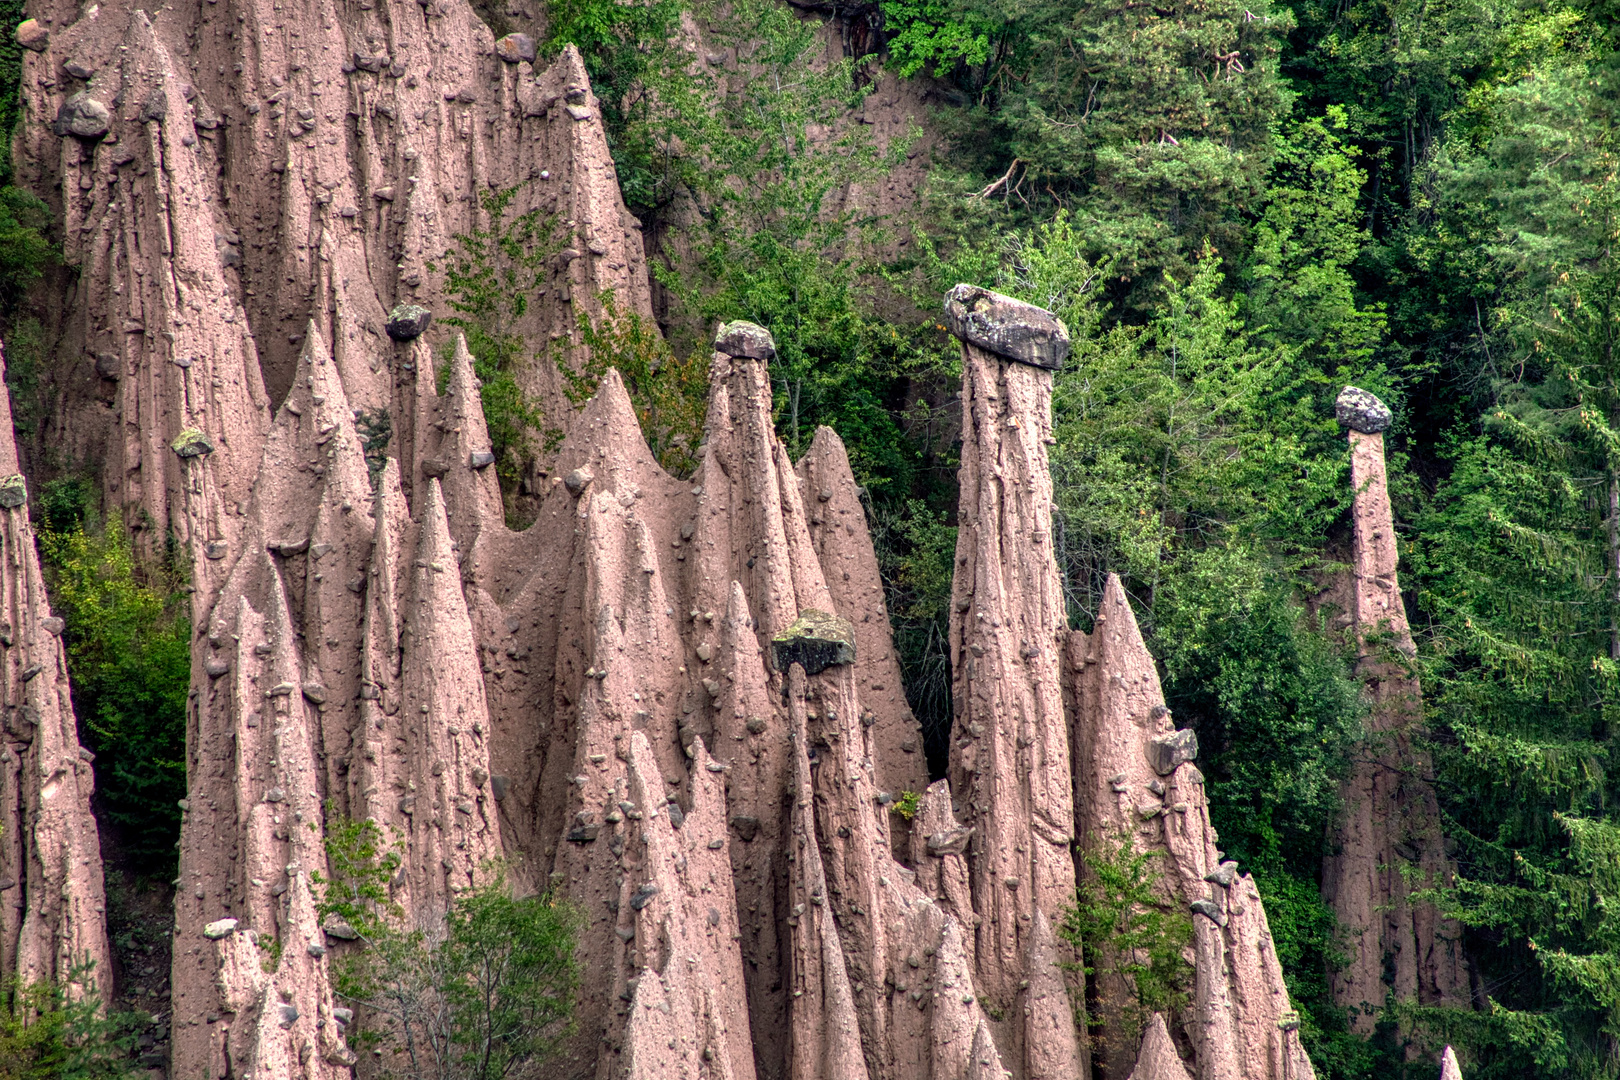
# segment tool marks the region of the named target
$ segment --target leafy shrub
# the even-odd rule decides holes
[[[1116,1008],[1130,1035],[1140,1032],[1153,1012],[1168,1013],[1187,1004],[1194,970],[1183,954],[1193,939],[1190,915],[1165,902],[1159,887],[1160,874],[1150,863],[1160,855],[1155,851],[1138,851],[1128,834],[1115,840],[1098,840],[1082,851],[1084,870],[1074,906],[1066,910],[1058,933],[1083,956],[1089,994],[1099,990],[1103,982],[1125,986],[1130,1000],[1108,1003]],[[1092,1010],[1090,1023],[1100,1025],[1102,1010]]]
[[[132,1080],[137,1075],[132,1058],[135,1024],[146,1017],[136,1014],[103,1015],[94,989],[93,962],[86,961],[69,972],[68,981],[87,988],[85,995],[72,995],[62,986],[44,981],[21,986],[15,976],[8,976],[0,987],[0,1078],[7,1080]]]
[[[431,269],[444,269],[447,302],[456,313],[443,321],[462,330],[473,360],[498,475],[507,491],[516,487],[533,434],[543,422],[538,404],[529,399],[516,379],[517,369],[535,354],[518,328],[542,286],[548,262],[566,246],[567,237],[559,236],[556,218],[535,208],[517,214],[511,206],[523,185],[482,193],[481,204],[486,222],[452,238],[453,245]]]
[[[888,42],[890,60],[900,77],[908,78],[926,70],[937,76],[948,72],[961,63],[971,67],[984,64],[991,56],[996,28],[988,12],[936,0],[882,0],[880,6],[886,29],[893,35]]]
[[[632,311],[619,308],[612,291],[602,293],[603,317],[593,320],[585,310],[578,313],[581,342],[588,351],[588,359],[576,370],[560,352],[556,360],[564,381],[564,389],[571,402],[578,406],[595,393],[601,378],[609,368],[616,368],[623,378],[646,441],[661,465],[674,476],[688,476],[699,464],[696,451],[703,439],[708,387],[708,359],[700,353],[679,360],[655,324]]]
[[[515,898],[503,876],[459,896],[442,919],[418,917],[414,924],[391,898],[388,885],[400,864],[400,854],[374,822],[332,821],[326,840],[330,877],[314,875],[322,893],[318,911],[346,919],[360,933],[361,947],[336,962],[334,987],[339,995],[364,1010],[350,1040],[390,1055],[409,1080],[498,1080],[547,1060],[570,1032],[580,967],[574,951],[580,915],[569,905],[546,896]]]
[[[90,495],[86,482],[72,478],[47,485],[41,497],[40,545],[49,577],[54,605],[66,622],[66,651],[82,739],[96,754],[97,795],[103,819],[119,832],[124,850],[155,873],[173,864],[179,828],[178,800],[185,796],[185,708],[190,676],[188,604],[176,568],[137,558],[120,521],[98,526],[86,509]]]
[[[57,258],[57,250],[44,235],[52,217],[47,204],[27,191],[11,186],[0,187],[0,314],[9,314],[25,290],[42,276],[44,268]]]

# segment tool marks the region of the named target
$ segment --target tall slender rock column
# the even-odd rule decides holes
[[[998,1024],[1003,1058],[1025,1063],[1025,1077],[1074,1077],[1081,1067],[1067,998],[1035,989],[1046,984],[1030,966],[1053,966],[1056,953],[1046,928],[1072,900],[1075,881],[1071,844],[1074,828],[1069,741],[1060,680],[1061,647],[1068,627],[1064,599],[1051,543],[1052,487],[1048,460],[1053,374],[1069,352],[1068,331],[1052,313],[986,290],[959,284],[946,296],[946,323],[963,344],[963,441],[958,538],[951,618],[955,718],[950,760],[951,787],[967,811],[969,876],[977,920],[976,983],[993,1011],[1011,1018]]]
[[[103,999],[109,994],[111,978],[105,923],[102,865],[96,823],[88,806],[93,787],[90,753],[79,745],[62,640],[63,620],[51,614],[28,512],[26,482],[19,472],[8,393],[0,388],[0,647],[0,705],[4,706],[0,751],[0,946],[0,969],[27,985],[40,981],[71,982],[69,993],[82,994],[94,983]],[[4,380],[4,363],[0,359],[0,385]]]
[[[1358,652],[1357,670],[1371,701],[1369,753],[1362,754],[1342,790],[1344,810],[1338,834],[1338,849],[1324,861],[1323,891],[1344,926],[1363,928],[1349,943],[1350,961],[1334,980],[1335,1000],[1352,1010],[1355,1030],[1369,1033],[1388,994],[1426,1004],[1461,1003],[1467,1000],[1467,980],[1456,921],[1443,919],[1432,904],[1410,902],[1412,890],[1449,883],[1456,870],[1445,851],[1429,755],[1415,743],[1422,724],[1421,689],[1413,665],[1416,650],[1403,607],[1397,573],[1398,554],[1386,478],[1383,433],[1392,421],[1389,409],[1371,393],[1347,386],[1336,401],[1337,418],[1348,434],[1354,490],[1354,552],[1352,628]]]

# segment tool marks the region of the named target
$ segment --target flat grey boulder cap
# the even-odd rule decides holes
[[[386,334],[394,341],[403,342],[413,340],[423,334],[432,323],[432,314],[426,307],[410,304],[401,304],[389,311],[385,327]]]
[[[812,609],[804,609],[793,624],[771,638],[772,656],[777,671],[786,673],[794,662],[800,664],[807,675],[815,675],[834,665],[853,664],[856,658],[856,644],[853,624],[840,616]]]
[[[1392,421],[1392,414],[1389,408],[1372,393],[1354,386],[1346,386],[1337,397],[1335,404],[1335,412],[1338,423],[1342,426],[1366,434],[1380,433],[1388,429]]]
[[[774,340],[769,331],[754,323],[742,319],[720,325],[714,344],[716,351],[735,358],[748,358],[768,361],[774,359],[776,355]]]
[[[1070,350],[1069,334],[1062,321],[1049,311],[990,290],[959,283],[945,297],[945,315],[948,329],[961,340],[1006,359],[1050,370],[1060,369]]]

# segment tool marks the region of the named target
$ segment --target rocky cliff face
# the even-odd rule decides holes
[[[673,479],[654,462],[617,374],[572,415],[544,363],[522,376],[567,427],[547,473],[526,476],[537,517],[523,532],[506,527],[471,355],[404,305],[443,297],[433,260],[473,225],[482,194],[517,186],[516,206],[555,214],[568,235],[524,330],[539,340],[573,333],[575,309],[610,287],[635,311],[648,306],[639,236],[618,197],[592,95],[572,51],[538,72],[519,41],[498,44],[462,0],[364,2],[351,11],[312,0],[230,0],[186,11],[41,5],[25,82],[32,122],[18,145],[26,176],[56,191],[80,285],[60,316],[64,348],[84,356],[57,418],[69,453],[102,463],[107,502],[178,537],[193,566],[195,643],[173,976],[173,1076],[339,1078],[375,1070],[350,1050],[328,972],[346,937],[317,919],[313,881],[336,819],[374,819],[403,844],[394,898],[416,918],[432,920],[503,857],[518,889],[554,891],[582,910],[579,1022],[554,1076],[839,1080],[1053,1080],[1084,1075],[1274,1080],[1309,1076],[1256,890],[1216,848],[1189,733],[1176,732],[1118,582],[1092,635],[1070,633],[1051,541],[1050,394],[1068,337],[1052,315],[983,290],[958,288],[946,308],[964,356],[962,508],[951,631],[957,705],[949,777],[931,785],[904,697],[867,524],[842,443],[825,428],[795,464],[771,426],[771,335],[747,322],[720,327],[712,356],[706,444],[690,480]],[[1082,986],[1059,928],[1077,883],[1077,848],[1124,838],[1163,855],[1162,897],[1192,918],[1196,985],[1187,1007],[1133,1026],[1120,980]],[[86,795],[69,716],[15,783],[19,807],[50,790],[78,829],[34,826],[50,930],[21,928],[31,956],[100,941]],[[60,659],[37,592],[12,618],[18,641]],[[390,416],[388,461],[368,460],[356,417]],[[39,579],[12,523],[6,582]],[[925,792],[910,823],[892,811],[903,791]]]
[[[1388,993],[1424,1004],[1464,1005],[1470,998],[1458,924],[1442,918],[1433,905],[1408,900],[1414,890],[1450,884],[1456,869],[1445,848],[1429,756],[1415,741],[1422,727],[1421,689],[1414,668],[1416,650],[1406,617],[1397,574],[1398,554],[1385,470],[1383,433],[1392,421],[1389,409],[1368,392],[1349,386],[1338,397],[1337,414],[1349,440],[1353,489],[1354,559],[1348,631],[1358,650],[1357,673],[1364,680],[1372,707],[1368,722],[1371,753],[1360,755],[1341,793],[1345,807],[1338,835],[1339,849],[1324,861],[1323,891],[1344,926],[1360,929],[1349,941],[1349,962],[1334,978],[1334,994],[1339,1003],[1352,1009],[1356,1029],[1370,1032]]]

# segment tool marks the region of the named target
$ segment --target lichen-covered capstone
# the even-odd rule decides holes
[[[715,350],[735,358],[745,358],[769,361],[775,358],[776,352],[773,338],[769,331],[754,323],[742,319],[720,325],[714,345]]]
[[[853,664],[856,658],[856,645],[853,625],[843,617],[807,608],[793,624],[772,638],[772,655],[777,671],[787,672],[795,662],[803,667],[807,675],[817,674],[834,665]]]
[[[27,499],[26,481],[21,474],[13,474],[0,479],[0,508],[12,509],[24,505]]]
[[[214,445],[203,432],[193,427],[181,432],[171,444],[171,449],[182,459],[204,456],[214,451]]]
[[[1006,359],[1050,370],[1060,369],[1069,352],[1070,340],[1066,325],[1049,311],[990,290],[960,283],[945,296],[945,313],[948,330],[966,342]]]
[[[1392,414],[1389,408],[1372,393],[1354,386],[1346,386],[1340,393],[1335,402],[1336,419],[1341,426],[1366,434],[1375,434],[1387,430],[1392,421]]]
[[[410,341],[422,335],[431,326],[432,314],[428,309],[419,305],[403,304],[395,307],[389,312],[385,328],[389,337],[395,341],[402,342]]]

